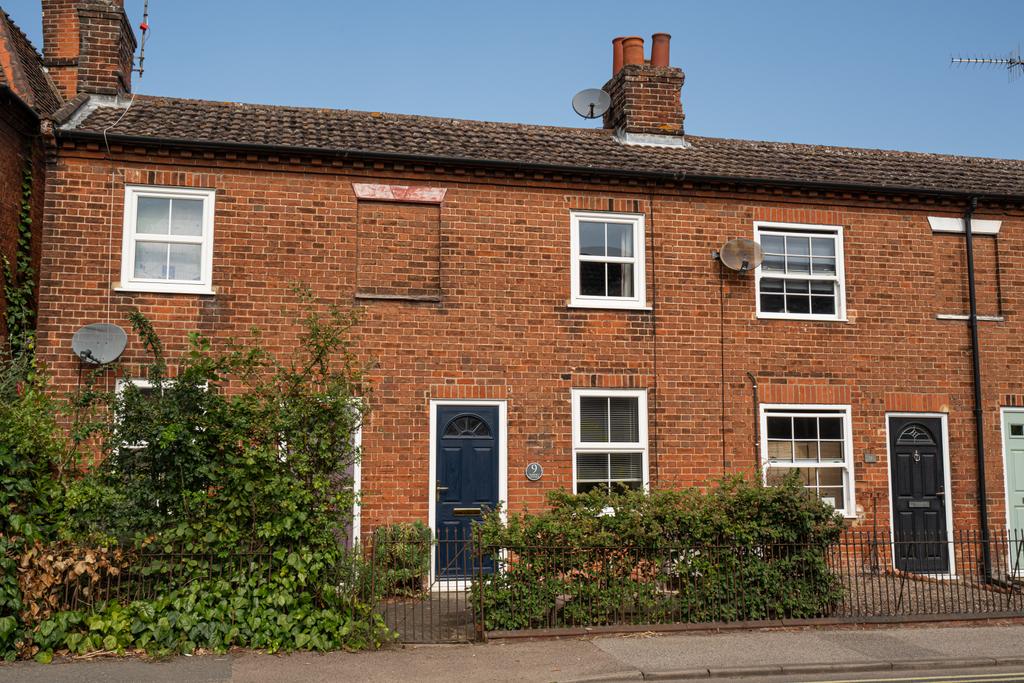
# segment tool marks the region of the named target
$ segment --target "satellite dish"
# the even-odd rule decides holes
[[[753,240],[742,238],[738,238],[726,242],[718,253],[718,257],[725,266],[733,270],[744,272],[758,267],[763,262],[763,252],[759,244]]]
[[[586,119],[592,119],[600,117],[607,111],[611,103],[611,99],[607,92],[600,89],[585,89],[576,94],[573,98],[572,103],[573,108],[577,114]]]
[[[110,323],[94,323],[83,327],[74,333],[71,344],[74,354],[84,362],[96,365],[105,365],[118,359],[126,347],[127,343],[127,333],[120,327]]]

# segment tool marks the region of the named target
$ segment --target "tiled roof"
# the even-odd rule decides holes
[[[10,88],[27,104],[41,115],[49,115],[61,107],[63,101],[56,87],[43,67],[42,59],[27,37],[6,13],[0,11],[0,49],[6,52],[10,61],[0,59],[0,64],[5,64],[6,68],[0,66],[0,82]]]
[[[99,133],[108,128],[109,137],[149,137],[182,142],[319,150],[334,152],[392,155],[542,167],[673,177],[709,178],[816,186],[834,186],[1024,197],[1024,161],[689,136],[685,148],[653,147],[622,144],[608,130],[498,123],[341,110],[311,109],[138,96],[126,114],[123,107],[98,107],[76,125],[77,130]]]

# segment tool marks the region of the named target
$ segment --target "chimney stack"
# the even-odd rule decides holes
[[[686,77],[681,69],[670,66],[670,34],[657,33],[652,36],[652,50],[650,62],[644,60],[644,38],[634,36],[613,39],[613,76],[603,88],[611,96],[611,105],[604,117],[604,127],[612,129],[624,140],[654,144],[683,145],[683,113],[681,99],[681,90]]]
[[[81,93],[112,95],[130,92],[136,39],[124,9],[122,0],[42,0],[44,64],[65,98],[70,99]]]

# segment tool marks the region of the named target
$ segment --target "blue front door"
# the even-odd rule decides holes
[[[437,545],[435,575],[440,578],[468,577],[472,574],[473,560],[470,540],[472,523],[481,519],[484,513],[495,508],[498,502],[499,445],[498,406],[450,405],[438,405],[437,410],[436,433],[436,480],[435,502]]]

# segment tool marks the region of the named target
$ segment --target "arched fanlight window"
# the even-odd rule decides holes
[[[473,415],[462,415],[454,418],[447,424],[444,434],[444,438],[492,438],[491,428],[482,420],[478,417]]]
[[[914,423],[905,427],[900,433],[897,439],[898,445],[935,445],[936,443],[931,431],[922,425]]]

